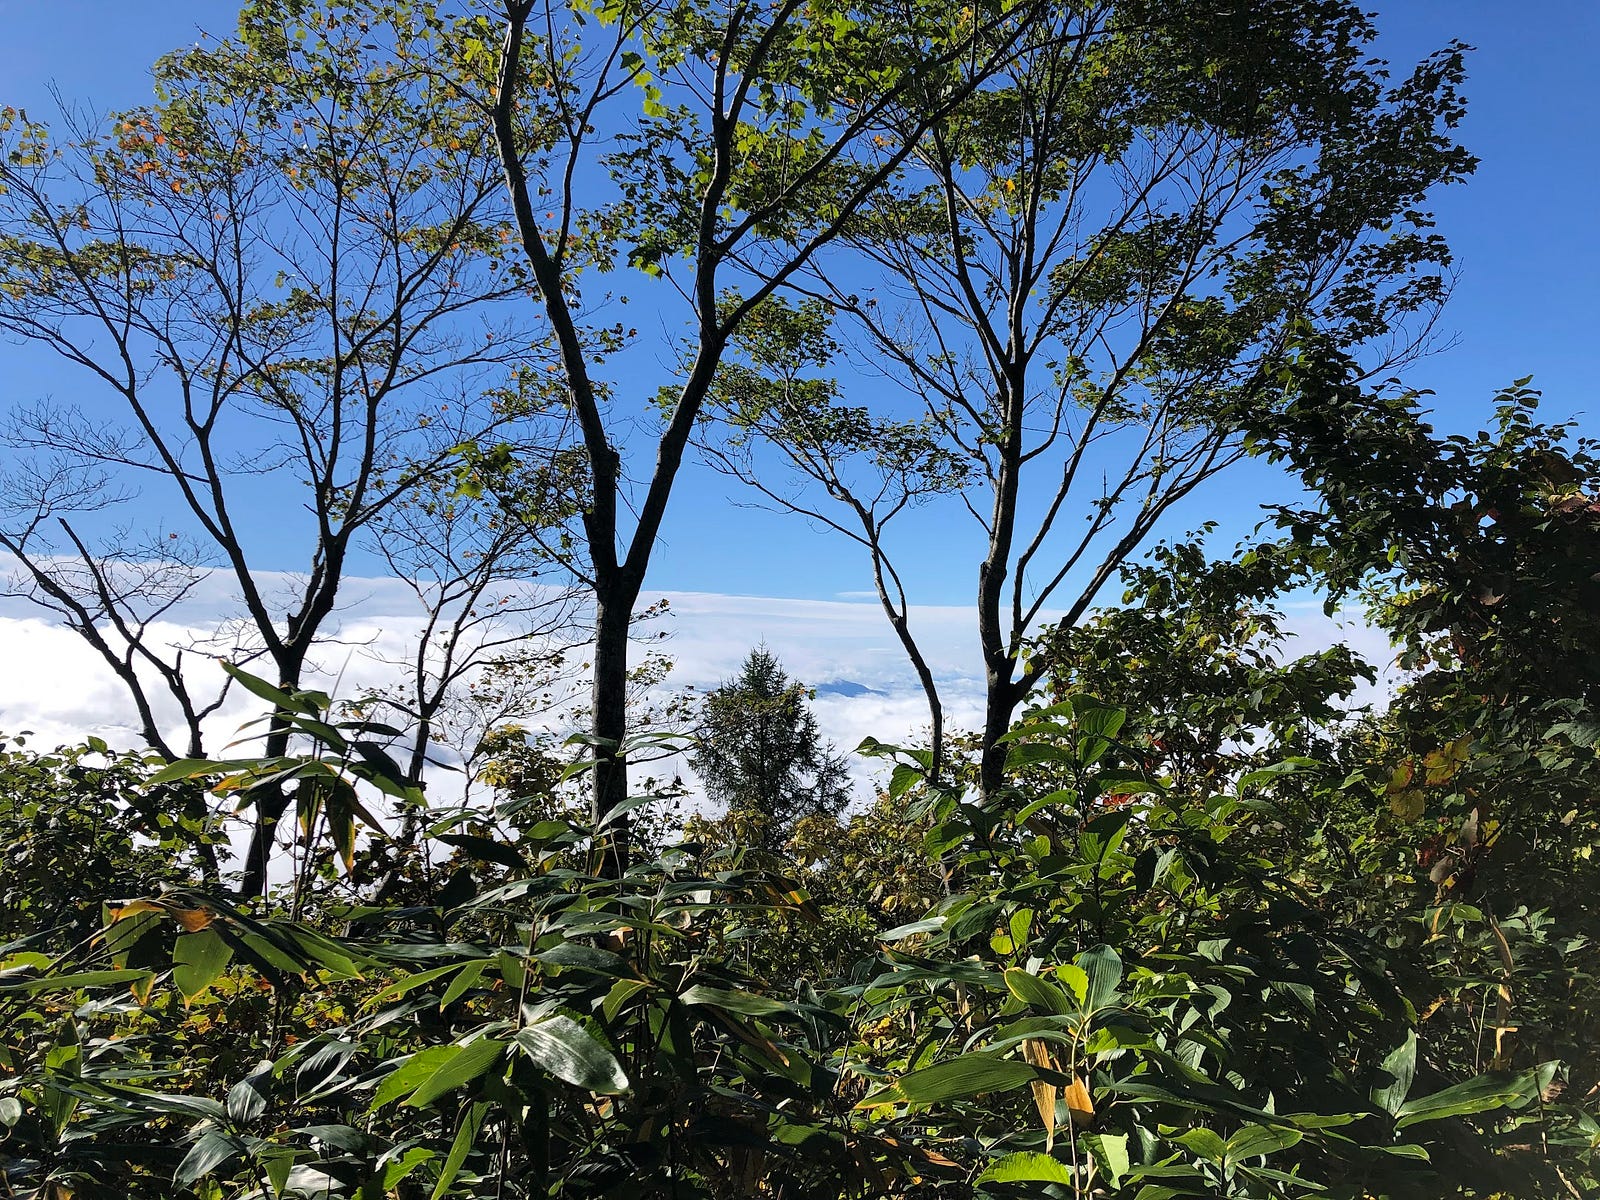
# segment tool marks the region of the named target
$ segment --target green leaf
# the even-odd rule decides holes
[[[1104,772],[1094,777],[1093,784],[1098,795],[1161,795],[1164,790],[1160,783],[1137,775],[1120,774],[1112,772]]]
[[[1429,1153],[1424,1147],[1413,1144],[1401,1144],[1381,1147],[1384,1153],[1397,1157],[1426,1161],[1430,1161]]]
[[[271,1152],[259,1148],[256,1153],[262,1164],[274,1194],[281,1197],[285,1192],[289,1178],[295,1166],[296,1156],[293,1150],[276,1148]]]
[[[528,865],[523,856],[510,846],[484,837],[462,834],[446,834],[439,836],[437,840],[456,847],[474,859],[520,871],[526,871]]]
[[[538,961],[549,965],[586,971],[609,977],[626,977],[634,974],[627,962],[619,954],[596,947],[569,941],[563,941],[532,956]]]
[[[615,1057],[575,1020],[555,1014],[521,1030],[515,1036],[516,1043],[536,1065],[555,1077],[587,1091],[609,1094],[621,1093],[628,1088],[628,1079]]]
[[[1257,1125],[1249,1125],[1238,1130],[1228,1138],[1225,1150],[1226,1159],[1234,1161],[1272,1154],[1297,1144],[1305,1136],[1301,1130],[1282,1126],[1272,1127]]]
[[[165,913],[157,909],[147,907],[134,912],[138,905],[130,905],[125,908],[131,915],[110,917],[107,921],[102,934],[105,948],[116,968],[124,968],[129,964],[131,954],[146,936],[156,931],[163,923]]]
[[[234,1084],[229,1090],[226,1100],[226,1107],[229,1118],[239,1125],[246,1125],[258,1118],[265,1110],[267,1105],[266,1091],[271,1075],[271,1064],[267,1063],[257,1068],[256,1072]]]
[[[1032,742],[1015,744],[1008,749],[1005,762],[1005,771],[1016,772],[1032,766],[1047,763],[1064,763],[1070,765],[1074,763],[1074,757],[1061,746],[1050,743]]]
[[[1414,1076],[1417,1052],[1417,1038],[1414,1030],[1408,1030],[1405,1040],[1382,1061],[1381,1068],[1388,1075],[1390,1082],[1372,1089],[1371,1100],[1390,1115],[1398,1115],[1410,1090]]]
[[[361,972],[357,961],[345,952],[347,948],[329,938],[303,927],[296,927],[289,930],[290,936],[309,961],[327,970],[337,977],[358,978]]]
[[[1018,811],[1014,819],[1015,823],[1020,824],[1043,809],[1061,804],[1076,805],[1081,795],[1076,789],[1061,789],[1049,793],[1030,802]]]
[[[437,1157],[436,1152],[424,1147],[413,1146],[398,1158],[390,1161],[385,1165],[381,1183],[383,1195],[387,1195],[397,1189],[397,1185],[425,1163]]]
[[[1102,1170],[1108,1177],[1113,1188],[1119,1188],[1130,1167],[1127,1134],[1084,1134],[1081,1140],[1094,1156]]]
[[[879,941],[890,942],[902,940],[921,933],[937,931],[944,927],[946,921],[941,917],[922,919],[892,928],[877,935]]]
[[[1006,1156],[991,1164],[979,1177],[977,1182],[1013,1183],[1018,1182],[1044,1182],[1070,1184],[1074,1182],[1071,1168],[1047,1154],[1034,1152],[1018,1152]]]
[[[1083,1007],[1087,1012],[1093,1012],[1112,1006],[1118,998],[1118,990],[1123,974],[1123,966],[1119,955],[1108,945],[1098,945],[1078,955],[1076,960],[1077,964],[1085,973],[1086,983]]]
[[[303,975],[309,968],[309,964],[295,954],[286,949],[275,939],[258,933],[248,932],[239,934],[241,950],[247,958],[253,957],[258,966],[295,975]]]
[[[1054,969],[1055,976],[1071,991],[1080,1009],[1085,1005],[1088,993],[1089,980],[1086,971],[1081,967],[1074,964],[1064,964]]]
[[[457,1053],[457,1047],[450,1045],[428,1047],[411,1056],[383,1078],[369,1106],[369,1111],[375,1111],[384,1105],[411,1093],[445,1063]]]
[[[602,1014],[606,1022],[614,1021],[622,1006],[639,991],[649,986],[648,981],[632,979],[619,979],[613,985],[602,1002]]]
[[[403,1102],[405,1106],[421,1108],[438,1098],[477,1079],[500,1062],[505,1048],[503,1043],[487,1038],[480,1038],[467,1044],[448,1047],[452,1052]]]
[[[202,1177],[211,1173],[229,1160],[242,1152],[242,1147],[232,1136],[216,1131],[211,1131],[204,1134],[188,1152],[175,1170],[173,1178],[174,1184],[180,1188],[187,1188]]]
[[[342,733],[335,727],[313,717],[286,717],[284,722],[307,734],[321,744],[337,751],[343,756],[348,745]]]
[[[189,779],[199,775],[220,773],[225,765],[201,758],[187,758],[174,761],[149,777],[147,782],[149,786]]]
[[[1126,719],[1125,710],[1087,695],[1080,695],[1074,698],[1074,720],[1079,733],[1106,738],[1115,738],[1120,731]]]
[[[357,740],[352,747],[361,762],[351,764],[351,770],[384,793],[398,799],[410,801],[421,801],[422,797],[418,789],[408,783],[406,773],[389,753],[381,746],[369,740]]]
[[[1283,776],[1318,766],[1315,761],[1307,758],[1290,758],[1257,770],[1247,773],[1240,778],[1236,786],[1236,794],[1242,796],[1248,791],[1269,783]]]
[[[713,1007],[744,1015],[757,1017],[783,1014],[794,1015],[797,1010],[790,1004],[745,992],[696,985],[688,989],[679,996],[679,1000],[686,1005]]]
[[[462,963],[454,962],[411,974],[386,986],[368,1001],[368,1007],[375,1007],[387,1000],[400,997],[429,983],[462,968]]]
[[[316,693],[308,693],[292,695],[278,688],[230,663],[221,662],[222,669],[248,691],[283,711],[315,717],[320,709],[308,699]]]
[[[1503,1071],[1479,1076],[1427,1096],[1418,1097],[1403,1104],[1397,1114],[1396,1127],[1403,1129],[1415,1124],[1504,1107],[1523,1099],[1531,1079],[1531,1072],[1517,1076]]]
[[[970,938],[981,935],[987,936],[1001,913],[1001,906],[996,903],[973,903],[955,914],[947,924],[946,935],[951,944],[958,944]]]
[[[360,1155],[370,1154],[374,1141],[372,1135],[347,1124],[315,1124],[298,1128],[295,1132],[300,1138],[317,1141],[328,1147]]]
[[[13,983],[0,984],[0,993],[12,992],[25,995],[45,991],[64,991],[106,986],[115,984],[130,986],[151,979],[154,973],[148,970],[118,969],[108,969],[45,977]]]
[[[450,1005],[478,983],[491,960],[484,959],[470,962],[460,971],[441,997],[439,1006],[441,1010]]]
[[[628,797],[607,811],[599,826],[603,829],[640,809],[658,802],[659,797],[651,794],[646,794]],[[630,746],[635,746],[645,738],[630,739]]]
[[[1203,1127],[1196,1127],[1172,1139],[1209,1162],[1220,1163],[1227,1155],[1227,1145],[1218,1133]]]
[[[440,1175],[429,1200],[439,1200],[448,1193],[467,1156],[477,1139],[491,1106],[488,1101],[478,1101],[469,1106],[464,1115],[449,1153],[441,1167]]]
[[[889,799],[898,799],[926,777],[925,773],[912,764],[902,762],[897,764],[893,770],[888,790]]]
[[[1006,985],[1011,994],[1031,1007],[1044,1009],[1054,1014],[1064,1015],[1074,1010],[1065,993],[1059,988],[1041,978],[1019,968],[1009,968],[1004,973]]]
[[[208,927],[197,932],[183,934],[178,937],[173,952],[173,981],[182,993],[186,1001],[192,1000],[206,990],[221,974],[231,959],[233,951],[214,928]]]
[[[975,1052],[904,1075],[890,1090],[913,1105],[926,1106],[978,1095],[1012,1090],[1044,1076],[1041,1071],[1020,1060],[998,1058],[982,1052]],[[863,1104],[883,1101],[869,1097]]]

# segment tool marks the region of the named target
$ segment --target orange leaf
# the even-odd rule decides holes
[[[188,932],[193,933],[204,929],[212,923],[214,916],[209,910],[203,908],[195,909],[172,908],[171,912],[175,920]]]
[[[1064,1098],[1070,1114],[1073,1125],[1080,1128],[1092,1124],[1095,1114],[1092,1098],[1082,1078],[1074,1078],[1073,1083],[1064,1089]]]
[[[1046,1135],[1046,1148],[1047,1154],[1053,1143],[1056,1121],[1057,1087],[1042,1080],[1032,1080],[1030,1085],[1036,1107],[1041,1119]],[[1027,1038],[1022,1044],[1024,1058],[1029,1064],[1041,1069],[1053,1071],[1057,1069],[1046,1042],[1041,1039]]]
[[[116,907],[110,909],[110,919],[112,923],[137,915],[143,912],[163,912],[163,906],[146,900],[134,900],[127,904]]]

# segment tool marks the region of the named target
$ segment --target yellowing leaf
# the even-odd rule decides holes
[[[195,909],[172,908],[170,911],[175,920],[181,925],[186,932],[195,933],[208,927],[212,922],[214,916],[209,910],[201,908]]]
[[[1064,1089],[1064,1099],[1070,1114],[1072,1123],[1076,1127],[1081,1128],[1089,1125],[1094,1121],[1095,1111],[1091,1096],[1082,1077],[1075,1077],[1072,1083]]]
[[[1391,811],[1398,819],[1408,822],[1414,822],[1422,816],[1426,806],[1425,797],[1419,789],[1412,788],[1392,795],[1389,804]]]
[[[1410,786],[1415,774],[1415,765],[1413,760],[1407,759],[1395,768],[1386,787],[1386,792],[1392,795],[1402,792]]]
[[[161,905],[145,900],[136,900],[122,906],[113,906],[109,908],[109,923],[114,923],[137,915],[143,912],[159,912],[164,911]]]
[[[1468,759],[1472,740],[1471,735],[1465,735],[1429,753],[1424,757],[1425,781],[1428,785],[1436,785],[1448,782]]]
[[[1046,1134],[1046,1152],[1052,1149],[1056,1123],[1057,1088],[1048,1082],[1036,1079],[1030,1082],[1033,1097]],[[1029,1039],[1023,1040],[1022,1047],[1024,1058],[1030,1065],[1052,1071],[1057,1070],[1048,1045],[1041,1039]]]

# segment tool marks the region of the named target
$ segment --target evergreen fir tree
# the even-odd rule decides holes
[[[752,844],[771,851],[783,846],[800,820],[817,814],[836,818],[850,798],[846,758],[822,740],[803,685],[788,678],[776,657],[763,646],[751,651],[739,674],[706,695],[703,704],[698,746],[691,759],[710,799],[724,806]]]

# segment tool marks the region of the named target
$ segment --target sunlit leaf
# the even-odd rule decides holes
[[[232,957],[233,951],[214,928],[204,928],[198,932],[181,934],[177,939],[173,954],[173,981],[187,1000],[191,1000],[207,989],[221,974]]]
[[[977,1182],[1009,1183],[1032,1182],[1072,1184],[1075,1178],[1070,1167],[1049,1155],[1033,1152],[1018,1152],[1006,1156],[992,1163],[978,1178]]]
[[[544,1018],[518,1031],[515,1037],[516,1045],[539,1067],[557,1078],[587,1091],[612,1094],[627,1090],[629,1080],[615,1057],[576,1021],[558,1014]]]
[[[502,1061],[505,1044],[489,1038],[480,1038],[469,1043],[445,1048],[450,1052],[443,1056],[437,1068],[427,1075],[403,1102],[405,1106],[421,1108],[442,1096],[475,1080]]]

